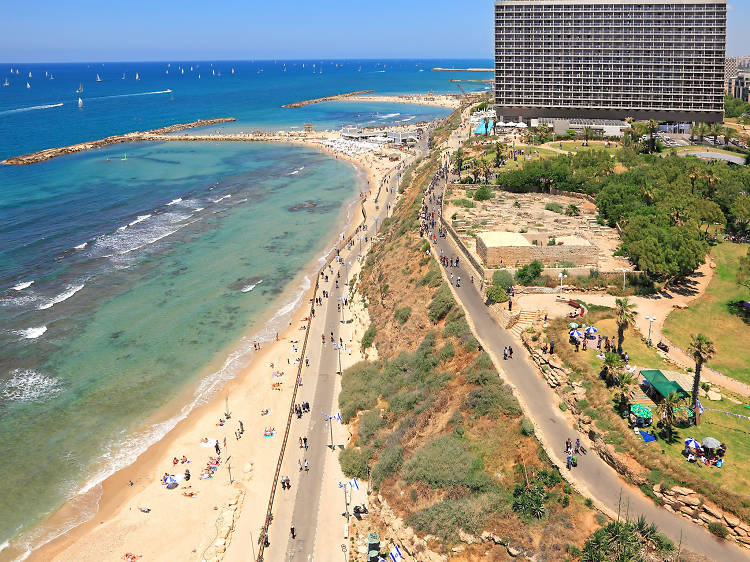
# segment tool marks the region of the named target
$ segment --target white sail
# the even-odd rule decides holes
[[[28,77],[31,78],[32,78],[32,74],[33,73],[29,72]]]
[[[9,86],[9,82],[6,76],[4,83],[3,84],[4,87],[8,87]]]
[[[79,96],[78,101],[78,106],[79,108],[83,108],[83,102],[81,98]]]
[[[136,73],[135,80],[137,81],[141,80],[140,79],[139,73]]]
[[[125,80],[126,78],[125,72],[124,74],[123,72],[121,79],[121,80]]]
[[[98,82],[102,82],[102,80],[99,74],[97,73],[96,77],[96,81]]]
[[[231,74],[235,74],[235,71],[234,66],[231,70]]]
[[[83,88],[82,83],[79,83],[79,87],[76,91],[76,93],[80,93],[79,94],[83,92]]]
[[[27,80],[26,87],[28,89],[30,89],[31,86],[30,85],[28,81]]]

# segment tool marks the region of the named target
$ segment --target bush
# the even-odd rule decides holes
[[[411,313],[411,307],[407,306],[394,311],[394,318],[398,321],[400,325],[404,325],[410,317]]]
[[[493,285],[496,285],[502,287],[507,291],[513,284],[513,278],[512,274],[508,271],[504,269],[500,269],[493,272],[493,280],[492,278]]]
[[[562,214],[563,212],[563,208],[561,204],[557,203],[548,203],[545,205],[545,209],[556,213]]]
[[[464,400],[464,407],[473,410],[478,416],[491,415],[494,419],[500,411],[505,415],[516,416],[521,415],[522,411],[519,402],[513,394],[509,386],[501,384],[499,378],[491,374],[482,388],[471,390]],[[490,373],[490,371],[481,371],[479,372]]]
[[[362,338],[362,349],[365,350],[371,347],[374,341],[375,335],[376,337],[377,330],[376,326],[373,324],[366,330]]]
[[[728,535],[728,529],[722,524],[717,522],[713,522],[708,524],[708,530],[713,534],[723,539]]]
[[[381,378],[379,370],[376,364],[366,361],[362,361],[345,370],[342,377],[342,387],[339,397],[339,406],[343,422],[347,423],[361,410],[370,410],[376,406],[380,392],[379,383]]]
[[[493,194],[491,189],[487,186],[481,186],[474,194],[474,200],[479,201],[484,201],[489,200],[493,198]]]
[[[345,448],[339,454],[339,461],[342,471],[347,477],[356,478],[363,480],[367,479],[367,463],[372,456],[372,451],[368,448],[358,450],[355,448]]]
[[[465,486],[474,491],[487,490],[491,485],[491,480],[482,470],[482,462],[471,450],[468,444],[461,439],[448,435],[441,435],[415,452],[406,464],[404,470],[404,478],[409,484],[418,481],[423,482],[434,488],[450,488],[456,486]]]
[[[533,424],[529,419],[523,418],[521,422],[521,431],[523,435],[529,436],[533,436],[535,431]]]
[[[516,274],[516,280],[519,284],[527,286],[532,285],[539,281],[541,273],[543,269],[543,263],[538,260],[534,260],[529,264],[525,265],[518,270]]]
[[[380,454],[378,460],[373,467],[371,473],[373,485],[377,490],[383,480],[397,473],[400,469],[403,463],[403,448],[400,446],[395,446],[383,450]]]
[[[513,511],[529,517],[540,519],[546,514],[546,503],[549,498],[549,493],[544,485],[541,481],[537,480],[529,487],[523,484],[516,485],[514,490]]]
[[[358,445],[365,445],[369,443],[377,431],[384,426],[386,422],[377,410],[370,410],[363,414],[360,419],[358,433]]]
[[[487,300],[491,303],[502,303],[508,301],[508,295],[505,288],[501,286],[497,285],[493,285],[487,289],[486,294]]]
[[[447,284],[443,283],[433,296],[433,298],[428,307],[428,316],[431,322],[436,323],[443,319],[451,310],[455,306],[455,302]]]
[[[438,263],[434,260],[430,260],[428,272],[423,279],[419,282],[418,286],[426,285],[431,288],[439,287],[442,282],[442,274],[440,270]]]
[[[470,534],[477,534],[481,531],[488,516],[501,509],[504,503],[498,494],[490,493],[458,499],[443,500],[410,516],[407,521],[409,526],[422,533],[435,535],[445,541],[452,542],[458,539],[458,530],[462,529]]]
[[[439,353],[441,361],[445,361],[449,360],[455,356],[455,350],[452,342],[446,342],[441,349]]]
[[[472,201],[468,199],[464,198],[461,198],[453,200],[453,204],[459,207],[468,208],[474,208],[476,204]]]

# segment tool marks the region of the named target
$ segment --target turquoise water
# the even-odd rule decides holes
[[[252,337],[269,337],[284,324],[307,282],[302,272],[331,246],[359,191],[360,177],[352,166],[308,148],[257,144],[172,143],[120,145],[23,167],[0,166],[0,446],[14,461],[0,465],[3,499],[0,503],[0,551],[7,540],[14,545],[0,554],[2,560],[40,544],[66,528],[40,530],[39,522],[72,497],[82,504],[70,524],[91,515],[90,494],[104,477],[127,464],[231,378],[252,358]],[[239,120],[228,127],[244,130],[290,128],[311,122],[318,128],[337,128],[343,124],[411,123],[444,116],[447,110],[409,105],[335,102],[294,110],[281,109],[283,103],[353,90],[374,89],[381,93],[449,90],[448,75],[418,71],[434,66],[479,66],[477,61],[326,62],[322,74],[311,72],[310,62],[280,62],[195,64],[137,63],[98,65],[26,65],[0,93],[0,157],[203,117],[234,116]],[[186,389],[196,390],[178,417],[168,420],[153,417],[171,400],[186,395]],[[78,109],[75,89],[84,82],[84,109]],[[29,90],[24,85],[27,72],[34,71]],[[46,71],[55,75],[55,81],[42,79]],[[97,71],[104,82],[92,82]]]

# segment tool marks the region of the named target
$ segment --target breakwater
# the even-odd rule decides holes
[[[28,165],[66,155],[125,142],[136,142],[147,141],[187,129],[216,125],[236,121],[234,117],[228,118],[218,118],[198,120],[188,123],[176,124],[146,131],[128,133],[120,135],[116,135],[93,141],[85,142],[67,146],[47,149],[24,155],[13,157],[3,160],[1,164],[14,165]]]
[[[297,108],[319,103],[330,101],[342,100],[360,95],[374,93],[374,90],[364,90],[360,91],[357,91],[319,98],[305,100],[281,106],[284,108]]]

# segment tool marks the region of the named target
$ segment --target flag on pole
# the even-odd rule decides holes
[[[403,558],[399,548],[397,545],[394,545],[389,554],[391,562],[401,562]]]
[[[703,414],[705,410],[704,409],[701,404],[699,399],[696,399],[696,401],[699,411],[700,414]]]
[[[357,483],[357,479],[355,478],[353,478],[349,483],[350,485],[358,490],[359,490],[359,487]]]

